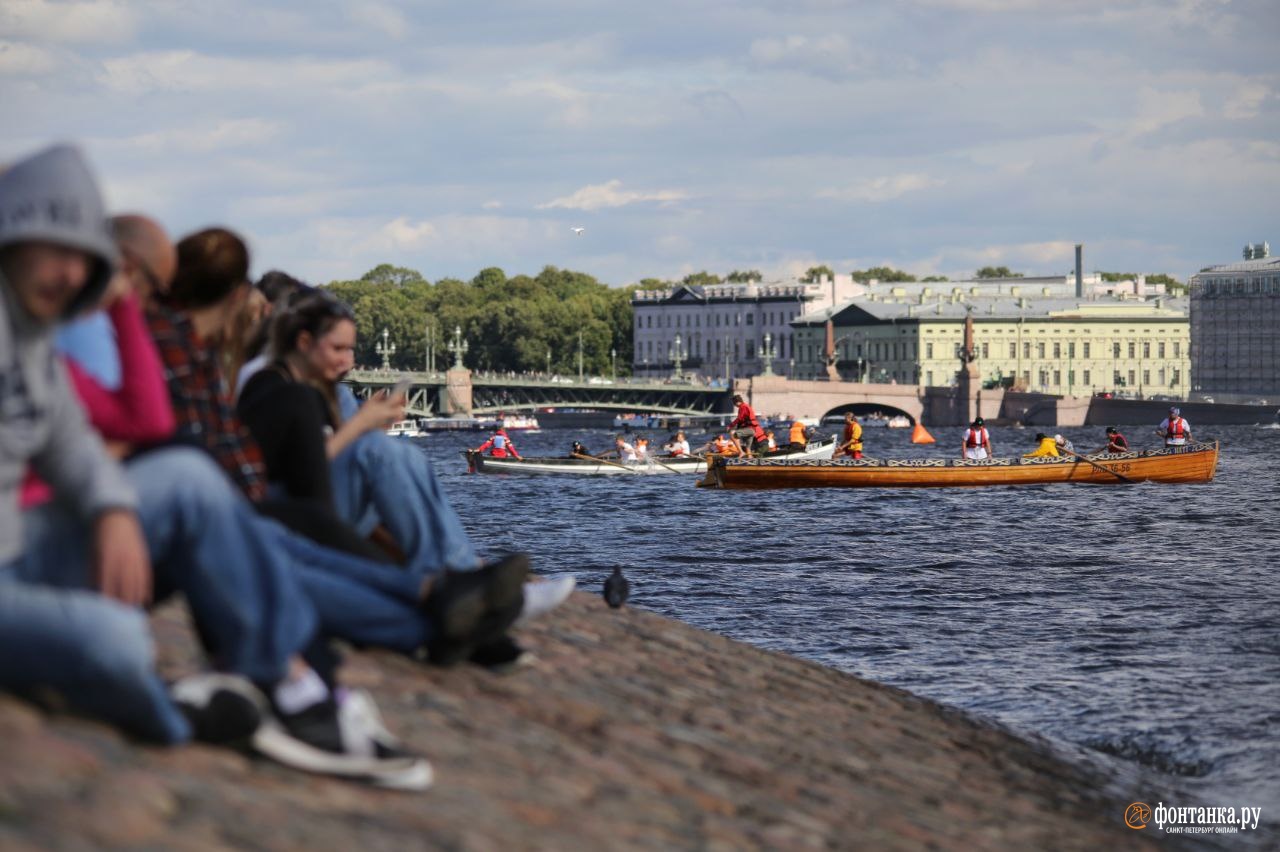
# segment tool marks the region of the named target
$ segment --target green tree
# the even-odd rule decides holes
[[[698,272],[687,275],[682,279],[682,283],[688,286],[705,286],[718,284],[722,283],[722,279],[718,276],[703,270]]]
[[[801,280],[804,282],[811,283],[826,278],[834,278],[834,273],[830,266],[824,265],[810,267],[805,273]]]
[[[1007,278],[1017,278],[1024,277],[1023,273],[1013,272],[1006,266],[993,267],[987,266],[976,271],[975,276],[978,279]]]
[[[1185,293],[1187,290],[1187,285],[1170,275],[1161,273],[1162,274],[1150,274],[1146,276],[1146,282],[1150,284],[1163,284],[1169,293]]]
[[[950,280],[947,276],[937,275],[923,277],[922,281],[927,283],[932,282],[946,282]]]
[[[856,270],[851,273],[853,280],[864,282],[874,279],[883,282],[916,282],[915,276],[901,270],[894,269],[890,267],[874,267],[864,270]]]
[[[727,281],[733,283],[741,283],[760,282],[763,278],[762,273],[757,270],[740,271],[735,269],[726,276]]]

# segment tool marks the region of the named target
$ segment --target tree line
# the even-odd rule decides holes
[[[423,370],[427,360],[428,340],[432,340],[436,369],[445,369],[454,362],[450,349],[456,327],[468,344],[463,364],[472,369],[491,371],[544,372],[576,374],[580,334],[585,373],[608,376],[612,366],[611,350],[616,350],[618,374],[629,374],[633,344],[631,297],[636,287],[612,288],[587,274],[548,266],[535,275],[508,276],[498,267],[485,268],[469,281],[445,277],[433,283],[416,270],[383,264],[354,280],[329,282],[325,288],[354,308],[358,334],[356,363],[363,366],[380,366],[383,328],[396,351],[389,360],[396,369]]]

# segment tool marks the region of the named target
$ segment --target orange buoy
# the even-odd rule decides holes
[[[930,444],[935,443],[935,439],[925,428],[921,423],[917,422],[914,427],[911,440],[913,444]]]

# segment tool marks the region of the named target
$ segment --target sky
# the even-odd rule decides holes
[[[819,263],[841,272],[881,265],[959,278],[991,264],[1034,275],[1069,272],[1075,242],[1085,244],[1085,270],[1164,272],[1182,279],[1204,266],[1236,260],[1246,242],[1280,241],[1280,4],[1272,0],[715,0],[616,4],[570,0],[485,3],[127,0],[2,0],[0,15],[0,163],[59,140],[81,143],[102,179],[111,209],[152,213],[177,236],[214,223],[232,227],[250,239],[256,272],[279,267],[314,283],[357,277],[380,262],[413,267],[430,278],[470,278],[487,266],[531,275],[547,264],[586,272],[614,286],[703,270],[759,269],[769,278],[794,276]]]

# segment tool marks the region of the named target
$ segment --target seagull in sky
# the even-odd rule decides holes
[[[584,233],[585,229],[584,227],[572,227],[571,229],[576,235],[580,236]]]

